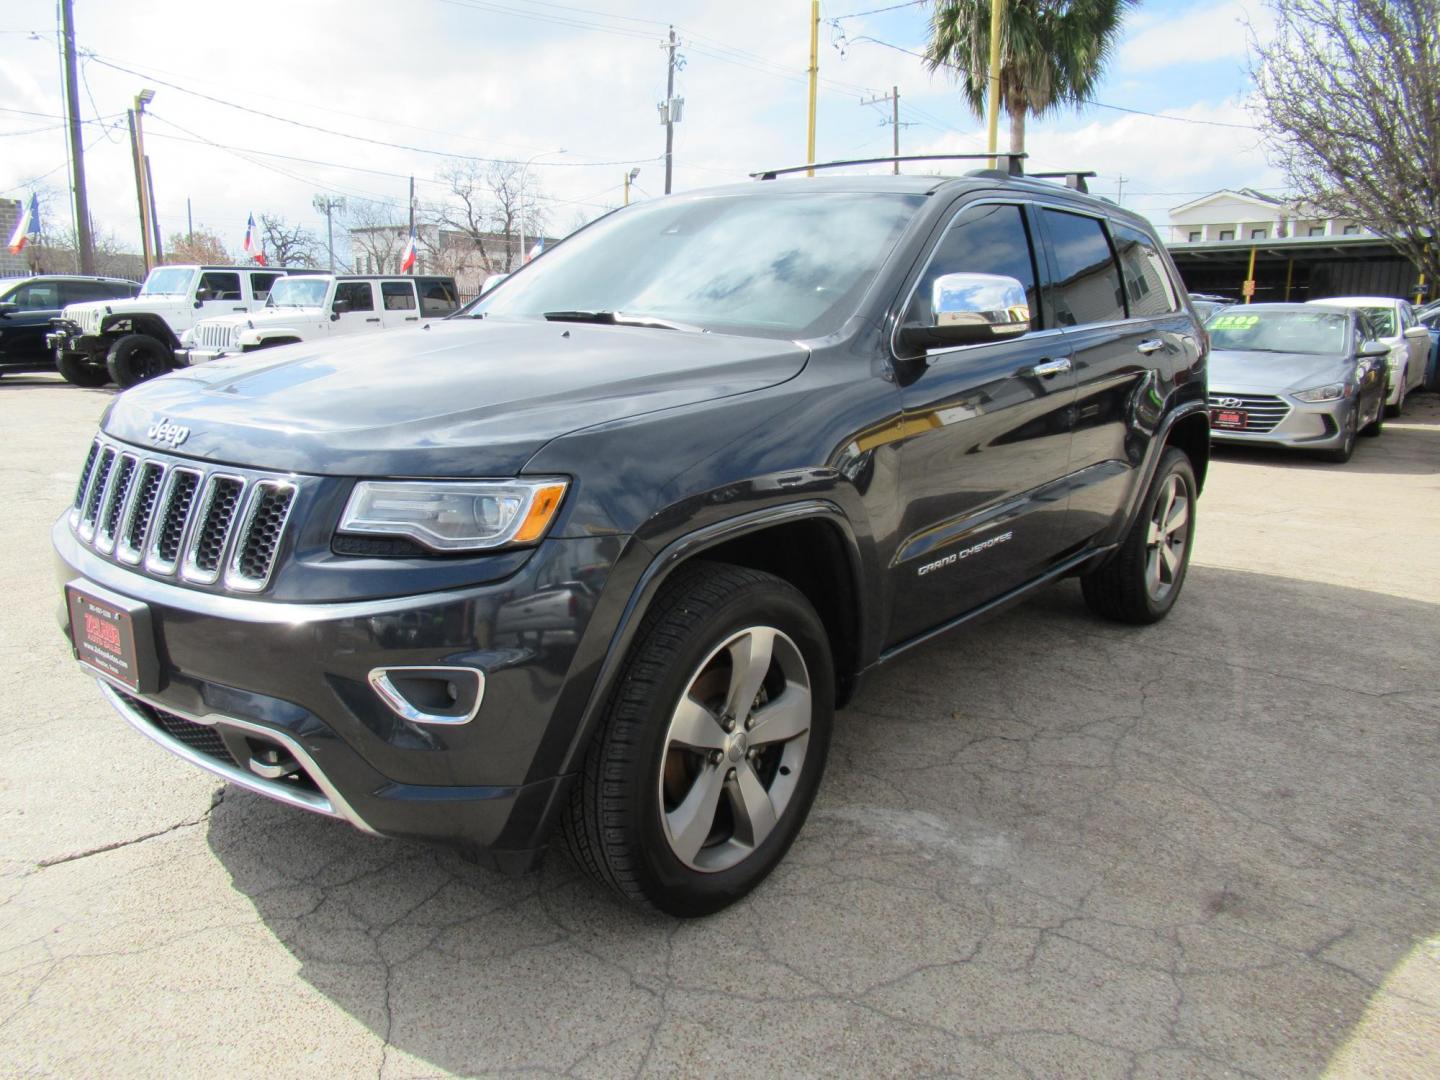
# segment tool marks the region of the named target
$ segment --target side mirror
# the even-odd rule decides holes
[[[1357,355],[1361,357],[1386,357],[1389,353],[1389,347],[1383,343],[1375,340],[1371,340],[1362,343],[1358,350]]]
[[[196,298],[193,303],[193,307],[197,309],[201,308],[204,301],[200,298]]]
[[[341,314],[350,312],[352,308],[352,301],[344,299],[336,299],[332,305],[332,315],[337,316]]]
[[[919,324],[913,323],[903,325],[899,334],[906,345],[921,349],[993,342],[1018,337],[1030,331],[1030,311],[1024,287],[1018,280],[1007,276],[979,273],[957,273],[938,276],[932,287],[927,321]]]
[[[0,302],[0,318],[8,318],[11,314],[19,309],[17,303],[9,301]]]

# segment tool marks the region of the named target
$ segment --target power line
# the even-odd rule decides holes
[[[836,24],[844,20],[852,19],[870,15],[883,13],[921,5],[928,2],[928,0],[908,0],[908,2],[896,4],[889,6],[832,17],[829,22]]]

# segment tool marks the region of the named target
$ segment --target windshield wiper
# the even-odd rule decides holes
[[[562,310],[545,312],[543,316],[547,321],[580,322],[607,325],[617,325],[659,328],[701,333],[707,332],[704,328],[680,322],[655,317],[640,315],[630,315],[617,311]]]

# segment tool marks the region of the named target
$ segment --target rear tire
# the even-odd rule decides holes
[[[1167,616],[1183,586],[1193,542],[1197,486],[1191,460],[1182,450],[1170,446],[1164,453],[1132,527],[1114,554],[1103,565],[1081,577],[1082,592],[1089,609],[1107,619],[1139,625],[1154,623]]]
[[[646,614],[571,794],[561,829],[570,856],[588,875],[636,904],[681,917],[709,914],[735,902],[760,883],[782,858],[802,826],[823,774],[834,706],[834,671],[826,632],[813,608],[801,592],[774,575],[730,565],[698,562],[677,570]]]
[[[87,354],[76,352],[65,352],[58,355],[56,363],[57,369],[70,384],[85,388],[101,388],[111,381],[107,366],[92,361]]]
[[[1385,410],[1385,415],[1391,418],[1398,418],[1403,414],[1407,393],[1408,369],[1402,369],[1399,380],[1399,388],[1395,405],[1386,405]]]
[[[173,367],[172,355],[162,342],[146,334],[133,333],[123,336],[113,344],[109,352],[106,363],[110,376],[119,387],[127,388],[170,371]]]

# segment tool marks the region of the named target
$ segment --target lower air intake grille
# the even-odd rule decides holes
[[[121,695],[129,705],[142,715],[156,728],[192,749],[230,765],[238,764],[226,746],[223,739],[215,729],[206,725],[199,724],[153,706],[129,695]]]

